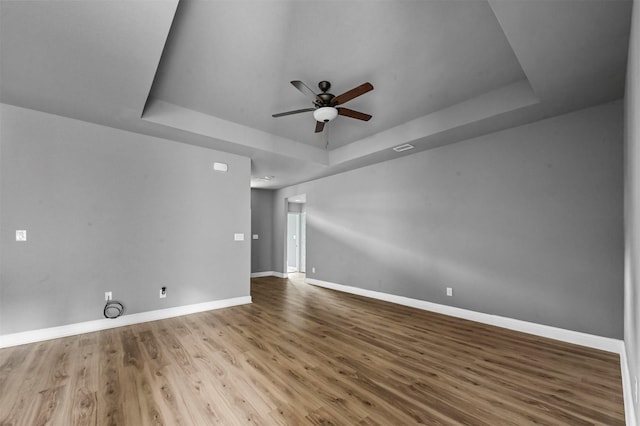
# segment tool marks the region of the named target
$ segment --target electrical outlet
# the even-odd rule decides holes
[[[451,287],[447,287],[446,290],[446,295],[449,296],[453,296],[453,289]]]
[[[315,267],[314,267],[312,267],[312,273],[314,273],[315,275],[316,269]]]
[[[159,294],[159,297],[162,298],[166,298],[167,296],[166,291],[166,287],[161,287]]]
[[[110,291],[106,292],[105,293],[105,301],[109,301],[112,300],[112,292]]]

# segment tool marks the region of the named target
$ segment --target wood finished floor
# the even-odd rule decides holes
[[[338,425],[529,425],[624,425],[624,417],[619,359],[617,355],[307,285],[297,281],[269,277],[252,279],[252,304],[0,350],[0,425],[228,425],[253,424],[276,425],[333,424]]]

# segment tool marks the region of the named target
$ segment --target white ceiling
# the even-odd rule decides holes
[[[0,1],[0,102],[252,157],[252,186],[277,188],[389,159],[623,97],[630,21],[631,0],[498,0],[292,1],[258,0],[209,1],[178,0],[4,1]],[[341,116],[327,125],[327,133],[315,134],[312,113],[274,118],[270,114],[313,106],[290,82],[298,79],[315,89],[320,80],[332,81],[331,92],[337,95],[368,80],[376,88],[345,105],[373,115],[369,123]],[[409,142],[417,148],[398,155],[391,147]],[[265,176],[276,176],[268,181],[259,179]]]

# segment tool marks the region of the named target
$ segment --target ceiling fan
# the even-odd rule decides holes
[[[312,100],[314,107],[273,114],[274,118],[300,113],[313,111],[313,115],[317,122],[315,129],[316,133],[322,132],[326,123],[340,115],[365,121],[371,120],[372,116],[355,110],[338,106],[347,102],[370,91],[374,88],[372,84],[368,82],[354,88],[340,95],[336,96],[328,92],[331,86],[331,82],[325,81],[319,82],[318,86],[322,93],[317,94],[301,81],[294,80],[290,83],[301,92]]]

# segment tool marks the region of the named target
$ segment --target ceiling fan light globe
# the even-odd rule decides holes
[[[322,107],[315,110],[313,114],[316,121],[325,123],[330,121],[337,117],[338,113],[337,109],[333,107]]]

